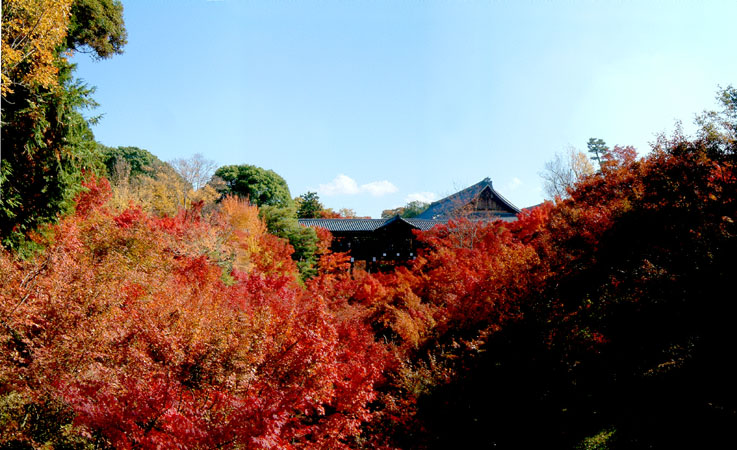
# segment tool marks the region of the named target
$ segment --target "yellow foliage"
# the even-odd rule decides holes
[[[407,286],[399,287],[395,301],[402,307],[391,307],[392,319],[393,320],[392,327],[406,344],[414,348],[418,348],[425,338],[427,334],[436,324],[427,305],[423,304],[421,298],[414,293]]]
[[[261,238],[267,231],[266,226],[259,217],[259,208],[245,200],[232,196],[228,196],[221,202],[220,209],[221,218],[228,226],[230,233],[225,236],[225,244],[235,249],[235,256],[234,267],[247,273],[252,269],[254,256],[262,252],[260,244]]]
[[[182,179],[172,172],[161,170],[153,177],[142,176],[132,181],[125,177],[121,177],[113,182],[113,196],[110,204],[117,209],[125,209],[132,203],[140,205],[143,210],[161,216],[165,215],[174,216],[181,210],[190,208],[194,203],[203,202],[204,208],[210,211],[221,195],[212,187],[207,185],[195,191],[188,186]]]
[[[66,37],[72,0],[4,0],[2,7],[2,46],[1,50],[2,70],[2,96],[12,93],[14,84],[23,84],[28,86],[37,85],[52,87],[57,85],[57,58],[65,59],[55,51]]]
[[[191,203],[204,202],[202,203],[206,206],[214,204],[220,197],[220,193],[216,191],[211,185],[206,185],[201,188],[196,190],[190,190],[188,196]]]
[[[119,210],[126,209],[131,204],[137,204],[145,211],[161,216],[165,215],[174,216],[182,209],[187,201],[187,194],[190,189],[177,175],[170,171],[159,170],[154,177],[142,176],[132,181],[126,173],[115,177],[113,185],[113,194],[110,205]]]
[[[247,200],[236,197],[227,197],[218,204],[219,194],[212,186],[207,185],[195,191],[189,188],[182,179],[172,172],[164,170],[158,172],[155,177],[142,176],[132,180],[125,176],[114,176],[114,181],[110,206],[117,211],[123,211],[132,206],[160,216],[174,216],[183,210],[185,202],[188,207],[197,202],[204,202],[203,209],[210,223],[219,222],[218,233],[198,233],[192,230],[187,242],[179,242],[176,247],[180,253],[193,254],[206,254],[216,262],[229,265],[243,272],[250,273],[257,267],[264,271],[266,266],[276,270],[282,265],[281,252],[282,248],[272,240],[280,241],[268,233],[265,223],[260,219],[258,207],[250,204]]]
[[[112,195],[109,203],[112,208],[119,211],[125,210],[127,208],[132,204],[137,204],[139,203],[136,190],[127,180],[124,182],[119,182],[112,185]]]
[[[142,178],[139,190],[139,194],[141,203],[146,209],[159,215],[167,215],[172,216],[177,214],[179,209],[183,207],[186,201],[186,193],[188,188],[180,178],[173,173],[165,171],[159,171],[154,178]]]
[[[593,175],[595,173],[595,169],[587,155],[582,152],[569,149],[568,157],[569,157],[571,168],[577,180],[580,180],[587,176]]]

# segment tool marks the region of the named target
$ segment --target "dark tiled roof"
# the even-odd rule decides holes
[[[304,226],[325,228],[330,231],[373,231],[398,221],[406,222],[413,227],[425,231],[440,223],[445,223],[445,221],[418,219],[405,219],[397,216],[387,219],[299,219],[299,223]]]
[[[472,221],[482,221],[501,220],[509,222],[515,221],[520,210],[493,189],[491,179],[487,178],[478,183],[443,199],[432,203],[425,212],[414,218],[402,218],[398,216],[386,219],[299,219],[299,223],[304,226],[325,228],[330,231],[358,232],[363,231],[374,231],[398,221],[404,222],[415,228],[425,231],[438,224],[445,224],[448,220],[453,218],[453,212],[476,199],[487,187],[490,193],[497,204],[502,206],[507,211],[471,211],[462,216]]]
[[[429,230],[436,225],[443,224],[447,223],[447,221],[441,220],[422,219],[416,218],[409,218],[407,219],[402,219],[410,224],[415,227],[423,231]]]
[[[372,231],[382,226],[386,223],[387,219],[298,219],[299,223],[304,226],[324,228],[330,231]]]
[[[417,216],[418,219],[432,219],[447,220],[452,218],[453,212],[463,207],[472,201],[483,191],[488,187],[495,200],[508,210],[505,212],[473,212],[465,217],[472,219],[484,219],[488,220],[490,215],[492,215],[506,221],[515,220],[516,215],[520,210],[496,191],[493,188],[490,178],[486,178],[480,182],[447,197],[432,203],[424,212]]]

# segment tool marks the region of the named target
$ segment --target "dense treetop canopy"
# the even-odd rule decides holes
[[[220,178],[226,183],[218,190],[224,195],[232,194],[248,198],[250,202],[258,206],[266,205],[287,207],[292,205],[293,201],[286,181],[274,171],[251,165],[230,165],[221,167],[215,171],[215,176]]]
[[[71,6],[71,14],[66,43],[67,48],[78,51],[89,51],[99,58],[108,58],[116,54],[121,54],[127,42],[127,32],[123,18],[123,4],[118,0],[74,0]]]
[[[297,217],[301,219],[312,218],[316,218],[320,217],[320,213],[324,208],[316,192],[308,192],[301,195],[295,199],[297,206]]]
[[[168,164],[162,161],[157,157],[145,149],[129,146],[113,147],[100,146],[102,157],[109,177],[114,176],[116,171],[116,165],[120,166],[121,162],[125,162],[129,169],[129,176],[134,178],[142,175],[149,176],[154,176],[158,170],[171,170]]]
[[[121,3],[116,0],[40,0],[34,1],[10,0],[2,4],[2,162],[0,166],[0,238],[6,246],[14,246],[23,240],[23,236],[43,224],[57,220],[59,215],[70,212],[74,197],[81,189],[83,176],[104,171],[99,149],[89,126],[90,121],[80,111],[97,106],[90,96],[94,90],[73,77],[74,66],[67,61],[68,51],[84,47],[101,59],[122,52],[126,34]]]

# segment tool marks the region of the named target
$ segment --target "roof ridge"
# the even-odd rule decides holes
[[[489,184],[489,187],[493,194],[498,198],[507,206],[518,213],[520,212],[520,209],[513,204],[497,191],[495,190],[491,184]],[[483,190],[479,192],[479,195]]]
[[[437,219],[452,215],[453,212],[473,202],[488,187],[492,196],[499,200],[499,205],[502,210],[496,213],[507,211],[515,214],[521,212],[518,208],[502,195],[494,189],[492,181],[490,177],[485,177],[484,179],[468,187],[436,201],[431,203],[426,210],[417,217],[423,219]]]

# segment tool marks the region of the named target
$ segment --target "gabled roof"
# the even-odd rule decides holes
[[[403,218],[403,220],[420,230],[425,231],[430,229],[436,225],[448,223],[446,220],[419,219],[421,218]]]
[[[412,228],[417,229],[424,231],[431,229],[434,226],[438,224],[443,224],[447,221],[433,220],[422,219],[412,218],[403,218],[398,215],[394,216],[394,217],[387,219],[385,223],[380,228],[388,226],[395,223],[403,223],[408,225]]]
[[[324,228],[330,231],[372,231],[382,226],[388,219],[299,219],[298,221],[300,225],[316,228]]]
[[[415,218],[407,219],[397,216],[387,219],[299,219],[298,221],[302,226],[326,228],[329,231],[343,231],[347,232],[356,231],[374,231],[396,222],[405,223],[414,228],[425,231],[438,224],[444,223],[446,221],[418,219]]]
[[[324,228],[332,232],[358,232],[375,231],[396,222],[404,223],[413,228],[425,231],[438,224],[446,224],[448,220],[463,217],[473,221],[487,221],[492,220],[515,221],[520,210],[495,190],[490,179],[486,178],[480,182],[445,198],[432,203],[426,211],[414,218],[403,218],[398,215],[387,219],[299,219],[299,223],[304,226]],[[486,202],[485,208],[477,208],[478,204]],[[486,207],[490,205],[494,206],[491,210]]]
[[[471,219],[487,219],[491,218],[500,219],[507,221],[515,220],[516,216],[520,210],[495,190],[493,188],[490,178],[485,178],[484,180],[458,192],[435,202],[431,203],[427,210],[417,216],[418,219],[435,220],[447,220],[461,216]],[[477,210],[472,207],[470,209],[459,214],[460,210],[469,206],[474,202],[478,201],[482,196],[492,200],[498,208],[493,210]]]

